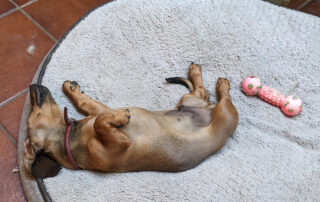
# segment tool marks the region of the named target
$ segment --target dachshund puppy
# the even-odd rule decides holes
[[[203,87],[202,76],[202,70],[200,66],[192,63],[189,68],[188,79],[177,77],[165,79],[171,83],[178,83],[187,86],[191,92],[183,96],[174,110],[164,111],[149,111],[145,109],[133,107],[127,108],[112,109],[94,100],[82,92],[77,82],[64,81],[62,89],[70,99],[77,109],[88,117],[78,121],[64,120],[64,115],[46,87],[34,84],[30,86],[30,95],[32,110],[27,120],[29,138],[24,143],[25,150],[24,163],[27,170],[41,170],[41,177],[52,176],[52,173],[46,173],[46,167],[37,162],[37,156],[41,155],[42,162],[44,155],[50,158],[60,165],[69,169],[81,169],[106,172],[156,171],[178,172],[193,168],[212,154],[220,150],[236,129],[238,122],[238,113],[231,100],[229,92],[230,84],[228,80],[221,78],[217,81],[216,88],[218,104],[209,103],[209,92]],[[57,175],[57,170],[53,168],[51,163],[49,170],[54,170]]]

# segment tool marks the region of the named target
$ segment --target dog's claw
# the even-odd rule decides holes
[[[75,86],[79,86],[79,85],[76,81],[72,81],[71,84]]]
[[[129,109],[126,109],[126,111],[130,114],[127,116],[129,120],[131,117]]]
[[[79,89],[80,87],[80,86],[76,81],[72,81],[70,84],[70,90],[72,90],[72,91],[78,87]]]

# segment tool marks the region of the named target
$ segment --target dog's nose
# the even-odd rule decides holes
[[[32,105],[36,104],[35,103],[36,101],[37,106],[41,107],[46,97],[52,98],[50,91],[44,86],[36,84],[32,84],[29,88],[30,92],[30,96]]]

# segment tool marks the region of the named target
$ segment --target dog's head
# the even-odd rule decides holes
[[[54,151],[57,150],[55,142],[59,142],[63,137],[65,126],[63,114],[61,110],[53,98],[49,90],[45,87],[41,85],[34,84],[30,86],[31,112],[28,118],[27,122],[28,138],[24,143],[25,151],[24,158],[24,162],[26,169],[36,177],[44,177],[53,176],[52,171],[56,172],[59,166],[56,162],[48,157],[50,157],[56,160],[53,155]]]

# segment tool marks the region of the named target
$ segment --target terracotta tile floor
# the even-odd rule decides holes
[[[12,173],[12,169],[17,168],[17,151],[16,147],[18,136],[18,130],[21,114],[29,85],[38,66],[47,53],[61,36],[67,31],[67,29],[89,10],[109,0],[0,0],[0,105],[0,202],[5,201],[7,202],[26,201],[21,185],[18,173]],[[288,6],[295,9],[299,7],[299,9],[316,15],[320,15],[319,0],[314,0],[308,3],[302,8],[300,5],[307,1],[301,0],[292,0]],[[34,51],[28,53],[27,49],[34,46]]]
[[[26,201],[21,185],[18,173],[12,173],[12,170],[17,167],[17,151],[16,147],[18,139],[18,129],[22,111],[28,88],[36,70],[43,59],[48,52],[56,42],[68,29],[74,23],[89,10],[109,0],[0,0],[0,84],[1,88],[0,93],[0,202],[4,201],[9,202]],[[30,47],[35,47],[32,53],[26,51]]]

